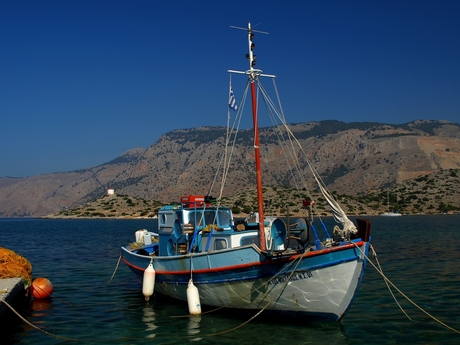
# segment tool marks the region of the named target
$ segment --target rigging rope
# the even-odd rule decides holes
[[[237,137],[242,117],[242,109],[244,109],[244,104],[245,104],[250,84],[247,82],[243,95],[231,127],[230,126],[230,112],[228,115],[227,125],[227,129],[225,141],[225,150],[222,156],[217,169],[216,168],[216,173],[209,190],[208,195],[211,195],[213,188],[220,170],[222,167],[222,177],[218,199],[221,199],[223,195],[223,190],[225,186],[229,171],[230,167],[230,163],[233,157],[234,151],[235,150]],[[229,154],[228,149],[230,145],[232,146]]]
[[[343,225],[343,230],[347,232],[356,233],[357,231],[356,227],[347,216],[326,186],[317,171],[315,170],[303,149],[302,146],[291,130],[286,122],[284,114],[279,111],[262,85],[259,80],[257,80],[258,88],[261,92],[274,127],[279,132],[278,137],[283,139],[280,141],[289,153],[298,175],[310,198],[312,198],[308,190],[306,182],[304,178],[299,160],[295,148],[296,145],[302,154],[303,153],[304,158],[314,177],[322,193],[330,207],[335,220]],[[282,110],[277,89],[275,80],[273,79],[274,86],[278,100],[280,109]],[[275,120],[274,113],[280,121],[282,125],[278,125]],[[282,126],[286,132],[285,136],[281,131]],[[289,159],[285,161],[289,164]],[[297,183],[294,179],[297,188],[298,188]],[[292,175],[292,169],[290,169]]]

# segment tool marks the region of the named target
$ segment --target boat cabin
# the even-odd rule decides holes
[[[245,223],[244,228],[235,226],[231,209],[227,207],[216,207],[206,203],[204,196],[189,196],[180,198],[182,203],[161,207],[158,213],[159,256],[171,256],[189,253],[205,252],[232,248],[252,244],[259,244],[258,224]],[[272,218],[264,220],[271,234],[270,239],[274,249],[283,249],[286,231],[284,222],[280,219]]]

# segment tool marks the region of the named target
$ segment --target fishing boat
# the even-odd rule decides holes
[[[191,193],[183,196],[177,202],[161,207],[158,212],[158,226],[155,232],[136,230],[136,240],[122,248],[121,260],[143,281],[142,290],[146,299],[162,294],[188,303],[190,314],[200,314],[202,306],[269,313],[293,314],[303,318],[317,320],[340,320],[345,315],[357,293],[365,271],[367,254],[370,244],[370,221],[366,219],[356,219],[356,223],[350,220],[325,185],[287,124],[281,106],[274,103],[260,80],[275,80],[275,76],[266,74],[255,68],[254,34],[263,32],[252,29],[249,22],[247,28],[239,28],[247,31],[249,69],[245,71],[228,70],[231,80],[233,75],[247,81],[240,103],[236,102],[231,83],[228,94],[227,132],[224,140],[227,144],[220,162],[216,163],[216,179],[222,187],[216,188],[214,181],[210,181],[211,189],[200,194]],[[262,186],[261,145],[258,126],[259,104],[265,104],[272,119],[283,149],[291,149],[281,164],[293,163],[290,175],[298,180],[291,185],[300,187],[295,201],[302,209],[302,215],[289,218],[265,214],[264,191]],[[245,218],[238,219],[233,214],[231,205],[223,205],[224,187],[232,162],[233,152],[230,144],[235,143],[247,93],[252,101],[249,111],[252,116],[254,138],[253,143],[257,208]],[[305,170],[309,172],[331,209],[334,222],[333,229],[328,229],[301,173]],[[212,197],[213,187],[218,195]]]

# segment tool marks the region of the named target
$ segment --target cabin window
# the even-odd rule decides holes
[[[162,225],[166,225],[167,219],[167,218],[166,214],[161,214],[160,220]]]
[[[258,237],[256,236],[246,236],[242,238],[241,239],[241,246],[247,245],[250,244],[258,244]]]
[[[231,216],[229,211],[224,211],[220,210],[218,214],[218,223],[220,227],[228,227],[230,226],[230,222]]]
[[[205,226],[211,224],[215,224],[221,227],[230,227],[230,216],[228,211],[224,211],[220,210],[217,213],[217,220],[216,217],[216,210],[206,210],[204,211],[196,211],[190,212],[189,217],[189,223],[198,226]]]
[[[225,239],[215,239],[214,244],[214,249],[216,250],[227,249],[227,240]]]
[[[197,212],[190,212],[189,217],[189,223],[198,226],[205,226],[207,223],[209,217],[205,217],[205,219],[203,219],[203,212],[199,211],[195,211]],[[208,224],[212,224],[212,220],[211,222]]]

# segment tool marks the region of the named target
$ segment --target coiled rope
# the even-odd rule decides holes
[[[20,277],[26,281],[29,286],[31,285],[32,281],[32,265],[27,259],[11,250],[4,248],[0,248],[0,279],[13,278]]]

